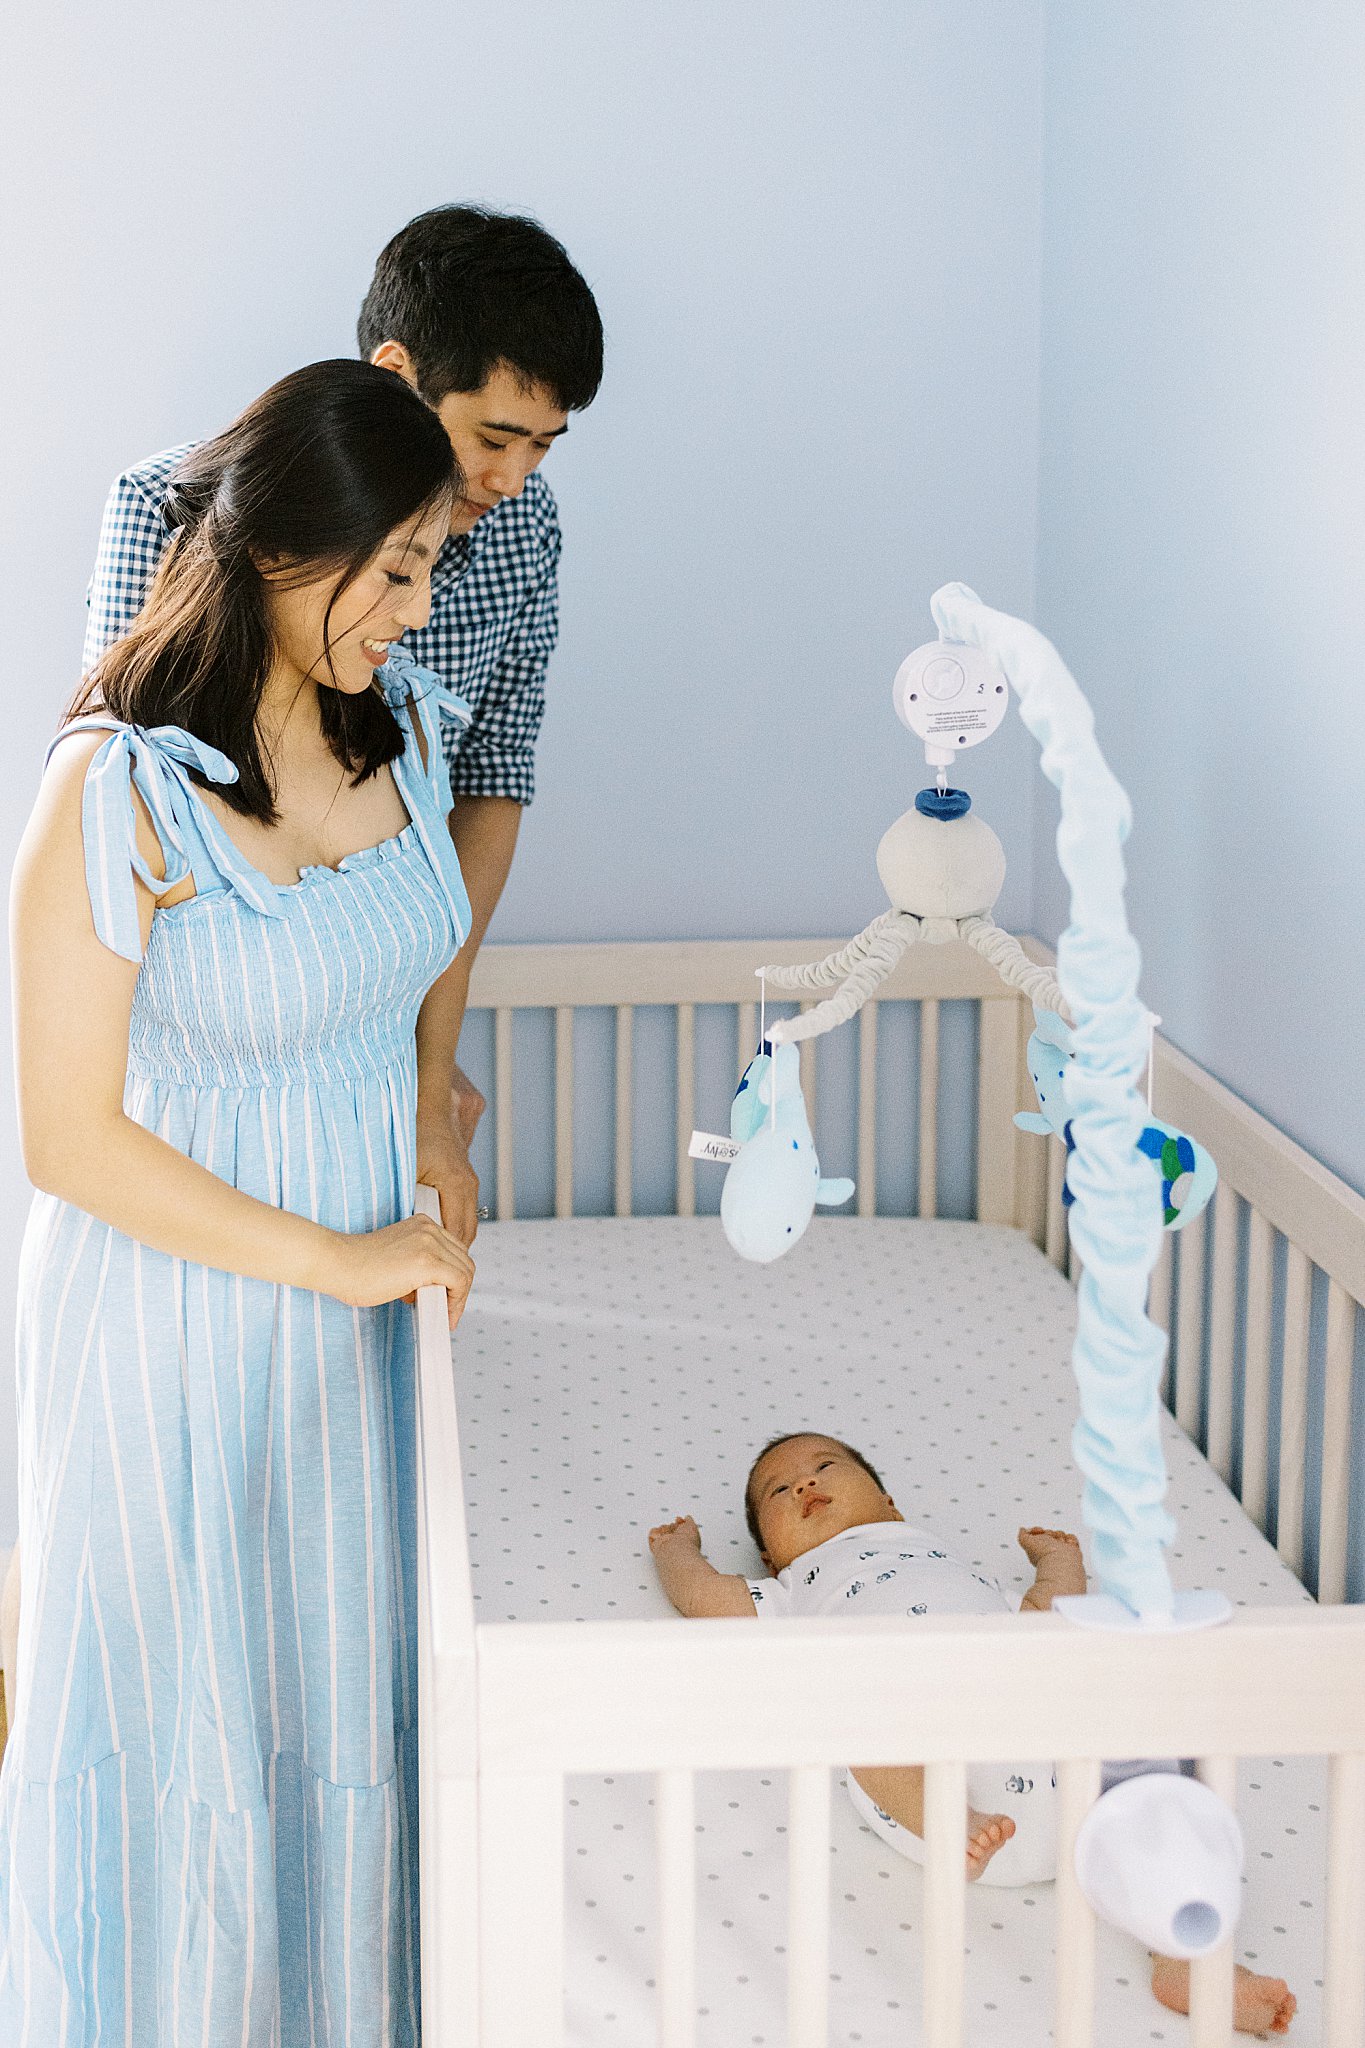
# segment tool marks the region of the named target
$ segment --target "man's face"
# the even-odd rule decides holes
[[[902,1519],[892,1500],[840,1444],[821,1435],[799,1436],[778,1446],[760,1461],[751,1483],[756,1516],[763,1541],[762,1555],[772,1572],[782,1571],[798,1556],[850,1528],[873,1522]]]
[[[449,393],[435,408],[450,439],[465,479],[466,495],[455,503],[450,532],[469,533],[481,517],[504,499],[517,497],[554,442],[567,428],[567,415],[541,386],[525,387],[513,371],[500,365],[477,391]]]
[[[506,498],[516,498],[555,440],[567,432],[568,416],[543,386],[528,386],[507,364],[499,364],[476,391],[450,393],[435,407],[453,447],[465,481],[465,496],[457,501],[450,525],[451,534],[470,533],[480,518]],[[402,376],[414,389],[419,388],[415,365],[404,345],[386,340],[371,354],[371,361]]]

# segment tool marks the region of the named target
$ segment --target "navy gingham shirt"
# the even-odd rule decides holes
[[[472,721],[467,729],[442,724],[453,795],[509,797],[527,806],[534,795],[534,745],[544,713],[544,675],[558,635],[557,576],[561,537],[554,496],[543,478],[533,472],[520,495],[482,516],[471,534],[448,536],[433,565],[431,615],[427,627],[405,634],[402,644],[419,664],[432,670],[471,707]],[[86,673],[109,645],[126,633],[140,608],[170,536],[162,517],[167,481],[190,447],[168,450],[124,472],[114,484],[104,511],[96,566],[87,597],[89,612],[82,666]]]

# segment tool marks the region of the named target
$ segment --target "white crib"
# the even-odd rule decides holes
[[[1093,1635],[1052,1617],[846,1623],[476,1623],[460,1459],[459,1333],[451,1350],[439,1295],[419,1300],[423,2002],[428,2048],[550,2048],[564,2032],[564,1795],[570,1773],[656,1773],[658,1888],[657,2041],[678,2048],[695,2041],[694,1773],[767,1767],[789,1773],[788,2048],[827,2042],[830,1770],[853,1757],[902,1761],[904,1701],[915,1700],[917,1753],[927,1773],[922,2038],[927,2048],[955,2048],[964,2040],[962,1815],[967,1762],[1016,1753],[1057,1758],[1061,1823],[1054,2034],[1058,2048],[1094,2043],[1095,1922],[1074,1880],[1069,1846],[1098,1789],[1101,1756],[1195,1755],[1204,1780],[1231,1798],[1236,1758],[1269,1754],[1329,1758],[1323,2042],[1330,2048],[1365,2043],[1365,1610],[1345,1605],[1355,1320],[1365,1293],[1365,1202],[1189,1060],[1157,1045],[1158,1110],[1211,1148],[1222,1176],[1211,1214],[1165,1244],[1150,1311],[1173,1335],[1169,1403],[1262,1529],[1274,1496],[1276,1548],[1296,1574],[1315,1558],[1318,1607],[1249,1610],[1213,1633],[1158,1637]],[[741,1049],[755,1041],[754,963],[820,957],[830,943],[487,947],[476,965],[471,1005],[494,1012],[495,1214],[513,1217],[513,1012],[554,1012],[554,1215],[574,1211],[574,1018],[578,1009],[615,1010],[615,1213],[632,1213],[633,1019],[643,1005],[676,1012],[676,1213],[692,1216],[696,1022],[701,1005],[731,1008]],[[976,1004],[976,1219],[1021,1230],[1067,1270],[1062,1147],[1015,1133],[1011,1113],[1033,1103],[1023,1058],[1031,1011],[958,943],[915,948],[857,1023],[856,1155],[859,1214],[875,1213],[878,1010],[887,1002],[918,1005],[918,1213],[933,1216],[938,1173],[940,1005]],[[1190,2038],[1202,2048],[1230,2040],[1232,1944],[1194,1967]],[[803,1079],[815,1090],[815,1050],[803,1046]]]

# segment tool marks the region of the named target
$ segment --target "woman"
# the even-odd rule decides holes
[[[23,1580],[18,1715],[0,1777],[0,2041],[31,2047],[417,2043],[413,1336],[407,1302],[421,1285],[444,1285],[455,1323],[474,1272],[465,1247],[412,1209],[415,1180],[441,1185],[449,1163],[451,1032],[443,981],[470,917],[451,840],[435,680],[389,647],[428,614],[430,573],[459,481],[437,417],[391,372],[340,360],[291,375],[192,457],[173,494],[179,532],[134,628],[93,671],[52,751],[14,875],[13,926],[21,1132],[36,1196],[22,1253],[18,1353]]]

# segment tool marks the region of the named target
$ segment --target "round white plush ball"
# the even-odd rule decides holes
[[[912,808],[886,831],[877,850],[877,870],[894,908],[920,917],[957,919],[989,912],[999,897],[1007,869],[1003,849],[994,831],[972,812],[947,821],[927,817]]]

